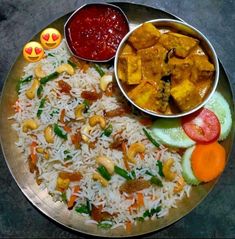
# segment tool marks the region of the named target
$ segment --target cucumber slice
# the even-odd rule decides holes
[[[200,182],[195,176],[192,170],[191,165],[191,156],[193,151],[195,147],[196,146],[191,146],[193,147],[188,148],[185,152],[182,158],[182,170],[183,168],[182,175],[183,177],[186,182],[191,185],[198,185]]]
[[[218,118],[221,125],[221,131],[220,135],[219,140],[220,141],[224,140],[228,135],[230,133],[232,126],[232,117],[230,108],[228,103],[225,99],[219,92],[215,92],[211,98],[205,106],[205,108],[209,109],[209,110],[213,111]]]
[[[176,119],[166,119],[160,118],[162,119],[157,119],[154,123],[151,130],[152,130],[153,137],[159,142],[162,144],[167,145],[173,147],[187,148],[195,144],[195,142],[188,137],[182,129],[180,120],[175,118]]]

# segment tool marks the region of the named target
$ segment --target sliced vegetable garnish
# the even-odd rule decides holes
[[[156,164],[156,165],[158,168],[158,174],[163,177],[164,177],[163,168],[163,164],[159,159]]]
[[[55,72],[51,73],[52,74],[46,76],[42,78],[41,77],[40,83],[44,85],[49,81],[53,80],[59,76],[59,73],[58,72]]]
[[[181,119],[182,125],[183,128],[185,132],[190,138],[198,143],[202,143],[202,144],[216,141],[219,137],[220,133],[220,123],[217,117],[213,112],[208,109],[204,108],[204,109],[198,111],[194,113],[184,117]]]
[[[39,108],[37,112],[37,117],[39,118],[41,115],[43,111],[44,105],[45,107],[46,99],[47,98],[43,98],[40,102]]]
[[[102,69],[98,64],[93,64],[94,68],[99,74],[101,77],[105,75],[105,73]]]
[[[62,138],[67,140],[67,135],[64,131],[58,124],[54,124],[54,133],[58,136]]]
[[[205,108],[207,108],[214,112],[215,114],[218,118],[220,122],[221,128],[221,130],[219,140],[223,140],[226,139],[231,130],[232,126],[232,116],[229,104],[228,103],[221,93],[217,92],[215,92],[211,98],[205,106]]]
[[[195,144],[195,142],[189,138],[182,128],[180,120],[177,118],[167,119],[165,118],[161,118],[156,120],[151,128],[152,136],[160,143],[164,145],[167,145],[172,147],[187,148]]]
[[[21,79],[17,82],[16,89],[16,90],[19,95],[19,92],[22,86],[23,85],[31,81],[32,81],[33,77],[32,75],[29,76],[23,79]]]
[[[143,130],[146,136],[152,144],[156,146],[157,147],[161,146],[160,145],[151,135],[144,127]]]
[[[149,210],[146,210],[143,215],[144,219],[146,217],[152,217],[155,213],[157,215],[161,210],[161,206],[156,207],[158,208],[153,208]]]
[[[195,148],[195,146],[191,146],[193,147],[188,148],[185,152],[182,158],[182,175],[184,179],[188,184],[193,185],[198,185],[200,182],[201,181],[197,179],[192,170],[191,161],[191,159],[192,153]]]
[[[226,153],[224,147],[217,142],[213,142],[213,143],[203,145],[203,144],[196,145],[191,158],[192,168],[195,175],[198,179],[204,182],[207,182],[212,180],[219,176],[223,171],[225,167],[226,161]]]
[[[105,220],[107,221],[102,221],[98,223],[98,227],[104,229],[109,229],[113,226],[113,222],[111,221],[109,221]]]
[[[105,129],[104,128],[103,134],[102,132],[101,136],[104,135],[107,137],[108,137],[112,134],[113,128],[111,124]]]
[[[49,54],[46,56],[55,57],[55,55],[51,53],[47,53]]]
[[[158,185],[156,186],[163,187],[162,181],[156,176],[152,176],[150,180],[151,184]]]
[[[104,178],[109,181],[111,178],[111,176],[107,170],[103,165],[100,165],[97,169],[97,170],[103,178]]]
[[[43,87],[44,86],[40,84],[37,90],[37,95],[39,99],[42,95]]]
[[[124,178],[128,180],[131,180],[132,179],[128,172],[125,170],[117,166],[115,166],[114,169],[115,173],[116,173]]]

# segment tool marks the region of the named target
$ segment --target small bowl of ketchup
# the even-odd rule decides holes
[[[79,58],[87,61],[100,62],[105,62],[109,61],[114,58],[118,47],[121,41],[124,37],[129,31],[129,23],[127,18],[123,11],[118,7],[114,5],[105,3],[92,3],[90,4],[86,4],[81,7],[74,12],[69,18],[65,24],[64,29],[65,38],[68,46],[70,50],[73,54]]]

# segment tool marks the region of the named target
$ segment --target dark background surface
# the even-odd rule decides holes
[[[56,19],[84,4],[92,1],[58,0],[0,0],[0,87],[1,91],[6,76],[12,64],[26,42],[36,33]],[[146,238],[235,238],[235,159],[234,155],[235,151],[233,146],[230,160],[223,174],[215,188],[201,204],[189,214],[179,221],[169,227],[154,234],[147,235]],[[235,32],[235,0],[153,0],[151,1],[133,1],[131,2],[146,4],[167,11],[176,15],[197,28],[209,38],[223,64],[232,85],[233,92],[235,88]],[[1,150],[0,155],[0,238],[13,238],[17,237],[26,238],[84,238],[84,235],[71,231],[63,227],[49,219],[41,213],[25,198],[16,184],[7,167]]]

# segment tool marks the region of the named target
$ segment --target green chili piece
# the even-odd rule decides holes
[[[79,213],[91,214],[90,213],[89,209],[86,204],[80,204],[80,205],[75,207],[75,211]]]
[[[76,68],[78,66],[70,60],[69,60],[67,61],[69,65],[70,65],[74,68]]]
[[[112,134],[113,128],[111,124],[105,129],[104,128],[103,134],[102,132],[101,136],[104,135],[107,137],[108,137]]]
[[[114,169],[115,173],[116,173],[124,178],[128,180],[131,180],[131,177],[127,171],[117,166],[115,166]]]
[[[62,201],[66,203],[67,201],[67,197],[65,192],[62,192],[61,197]]]
[[[37,90],[37,96],[40,98],[42,94],[43,88],[44,87],[40,84]]]
[[[63,130],[58,124],[54,124],[54,133],[58,136],[62,138],[67,140],[67,135]]]
[[[49,54],[46,56],[55,57],[55,55],[51,53],[47,53]]]
[[[144,218],[147,217],[151,217],[155,214],[158,214],[161,210],[161,206],[156,207],[158,208],[153,208],[144,212],[143,216]]]
[[[16,90],[19,95],[19,92],[21,88],[22,85],[31,81],[32,81],[33,77],[32,75],[29,76],[23,79],[21,79],[17,82],[16,89]]]
[[[101,77],[105,75],[105,73],[102,69],[98,64],[95,64],[93,65],[95,69],[99,74]]]
[[[40,83],[44,85],[49,81],[50,81],[58,77],[59,75],[59,73],[58,72],[55,72],[51,73],[52,74],[46,76],[42,78],[41,77]]]
[[[109,181],[111,178],[111,176],[107,170],[103,165],[102,165],[98,167],[97,170],[103,178],[104,178]]]
[[[44,105],[45,107],[46,98],[43,98],[40,102],[39,108],[37,112],[37,117],[39,118],[43,111]]]
[[[152,144],[156,146],[157,147],[161,146],[160,145],[152,136],[144,127],[143,130],[146,136]]]
[[[113,226],[113,222],[111,221],[106,221],[108,220],[99,222],[97,226],[100,228],[105,229],[109,229]]]
[[[84,100],[83,103],[85,107],[84,112],[85,113],[87,113],[90,107],[90,102],[88,100]]]
[[[158,172],[160,176],[164,177],[163,170],[163,164],[159,159],[156,164],[156,165],[158,168]]]
[[[150,180],[151,184],[154,184],[160,187],[163,187],[162,181],[156,176],[152,176]]]

